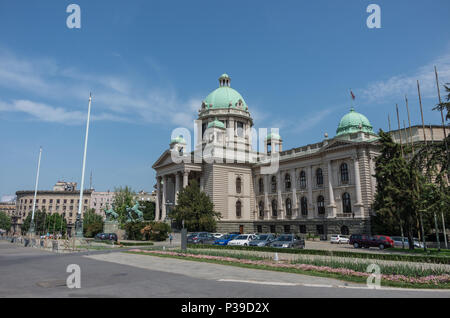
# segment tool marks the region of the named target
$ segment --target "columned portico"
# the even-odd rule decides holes
[[[162,199],[162,210],[161,219],[159,220],[164,221],[166,218],[166,211],[167,207],[166,207],[167,189],[167,185],[168,179],[166,175],[164,175],[163,178],[163,182]]]
[[[157,182],[155,206],[155,220],[158,221],[160,220],[160,212],[161,214],[160,205],[161,186],[161,177],[158,177],[156,178]]]
[[[336,215],[336,206],[334,198],[333,183],[333,177],[331,161],[330,159],[327,163],[328,175],[328,181],[329,201],[329,207],[328,205],[329,211],[328,216],[333,217],[337,216]]]
[[[354,169],[355,181],[356,195],[355,212],[355,216],[357,217],[361,217],[362,215],[363,205],[362,201],[361,184],[360,177],[359,164],[359,160],[357,156],[353,157],[354,163]]]

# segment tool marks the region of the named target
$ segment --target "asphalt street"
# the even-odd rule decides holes
[[[203,298],[207,297],[230,298],[254,298],[341,297],[345,298],[368,297],[404,297],[408,298],[415,297],[450,297],[450,291],[420,290],[401,290],[393,289],[371,290],[362,285],[346,284],[337,280],[285,273],[248,269],[215,264],[202,263],[149,256],[127,254],[120,251],[70,254],[58,254],[33,248],[20,247],[0,240],[0,297],[150,297]],[[69,289],[66,284],[66,279],[70,274],[66,270],[69,264],[78,264],[81,270],[81,289]]]

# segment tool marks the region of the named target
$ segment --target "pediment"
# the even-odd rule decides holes
[[[171,156],[170,150],[166,150],[158,159],[153,165],[152,167],[153,169],[157,169],[159,167],[163,167],[168,165],[173,164],[173,162]]]

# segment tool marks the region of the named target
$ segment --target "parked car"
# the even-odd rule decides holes
[[[256,236],[252,234],[243,234],[237,236],[230,241],[228,243],[229,246],[248,246],[250,242],[256,238]]]
[[[305,242],[303,238],[297,237],[293,234],[283,234],[278,237],[269,245],[270,247],[283,248],[304,248],[305,246]]]
[[[402,237],[398,236],[392,236],[391,238],[393,239],[394,243],[394,247],[403,247],[402,242]],[[423,242],[420,242],[417,238],[413,238],[414,246],[416,248],[423,248]],[[404,237],[404,242],[405,248],[408,248],[409,246],[409,239],[406,237]]]
[[[211,233],[205,232],[196,232],[198,233],[193,233],[188,236],[187,239],[187,243],[190,244],[213,244],[216,239]]]
[[[348,244],[349,242],[349,237],[345,235],[336,234],[331,236],[330,243],[335,244]]]
[[[272,234],[259,234],[261,235],[257,235],[256,238],[249,243],[249,246],[256,246],[263,247],[267,246],[275,240],[275,236]]]
[[[357,234],[355,234],[350,236],[349,244],[353,245],[356,248],[360,248],[365,247],[363,248],[377,247],[380,249],[389,248],[394,246],[394,242],[390,237],[386,236],[379,235],[371,237],[372,236]]]
[[[117,242],[118,238],[116,234],[114,233],[99,233],[95,235],[94,239],[97,240],[108,240]]]
[[[391,237],[383,235],[375,235],[374,238],[381,243],[378,243],[377,246],[381,249],[394,247],[394,242]]]
[[[224,246],[226,245],[233,239],[237,236],[239,235],[235,234],[226,234],[224,235],[223,235],[219,238],[215,240],[213,244],[215,245],[219,245]]]
[[[223,234],[221,233],[212,233],[213,236],[217,239],[223,236]]]

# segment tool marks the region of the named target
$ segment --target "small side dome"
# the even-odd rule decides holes
[[[355,111],[353,107],[352,107],[349,113],[343,116],[337,129],[337,136],[341,136],[341,135],[360,132],[364,132],[374,134],[372,126],[366,116],[363,115]]]
[[[186,142],[184,138],[183,139],[183,135],[182,137],[181,135],[171,140],[170,144],[172,144],[170,145],[178,143],[181,144],[186,144]]]
[[[210,128],[214,128],[214,127],[218,128],[225,129],[225,127],[224,123],[220,121],[216,118],[215,119],[215,120],[209,123],[207,127]]]
[[[267,141],[272,140],[281,140],[281,136],[279,134],[273,133],[271,131],[271,134],[270,132],[266,138]]]

